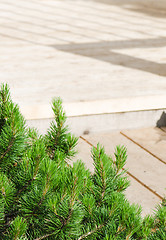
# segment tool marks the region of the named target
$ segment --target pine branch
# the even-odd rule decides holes
[[[28,187],[32,182],[33,181],[36,179],[34,178],[30,179],[29,179],[25,185],[20,189],[18,190],[16,195],[20,195],[20,193],[22,193],[25,189],[29,188]]]
[[[49,233],[51,234],[47,234],[38,238],[34,239],[35,240],[41,240],[51,236],[55,234],[56,233]]]
[[[98,188],[99,186],[100,192],[100,196],[101,196],[99,200],[98,201],[97,205],[100,206],[104,198],[106,190],[106,175],[103,163],[103,159],[105,156],[104,150],[102,147],[101,149],[98,143],[97,148],[93,148],[92,154],[94,162],[95,168],[94,180],[97,176],[98,177],[101,179],[101,184],[99,184],[97,183]]]
[[[65,220],[64,217],[61,216],[54,212],[55,216],[59,219],[62,225],[64,225]]]
[[[8,152],[9,154],[9,152],[13,146],[14,141],[14,137],[13,137],[10,142],[10,143],[7,148],[5,152],[0,156],[0,160],[4,158],[7,154]]]
[[[100,166],[100,171],[102,183],[102,190],[101,199],[99,203],[98,202],[99,207],[102,202],[105,194],[106,187],[106,184],[104,176],[104,171],[103,164],[101,160],[101,152],[100,150],[99,157],[100,164],[101,168]]]
[[[72,215],[73,209],[70,209],[69,212],[68,217],[64,220],[63,225],[63,227],[62,228],[67,225],[67,224],[69,221]]]
[[[25,185],[20,189],[18,190],[17,194],[20,195],[23,191],[27,189],[28,187],[35,179],[39,169],[40,159],[40,158],[38,155],[35,162],[36,162],[36,164],[34,172],[33,177],[27,181]]]
[[[77,239],[80,240],[84,239],[90,235],[98,231],[99,230],[101,230],[104,225],[105,224],[102,224],[96,227],[96,228],[91,231],[89,231],[89,232],[84,234]]]

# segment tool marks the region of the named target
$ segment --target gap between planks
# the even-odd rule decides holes
[[[144,183],[132,174],[131,172],[127,171],[126,172],[127,174],[135,180],[149,191],[159,198],[159,199],[163,200],[163,197],[157,193],[152,189],[149,187]],[[83,137],[81,135],[80,138],[92,147],[95,147],[96,148],[93,144]],[[125,170],[125,168],[121,168],[124,170]],[[132,141],[132,140],[128,138],[128,139]],[[122,132],[121,134],[123,135]],[[137,142],[136,144],[138,145]]]
[[[120,134],[127,138],[127,139],[131,141],[135,144],[141,148],[154,157],[161,162],[166,165],[166,162],[157,156],[147,149],[137,142],[130,137],[125,134],[126,133],[120,132]]]

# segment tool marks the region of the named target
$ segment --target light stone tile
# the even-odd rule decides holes
[[[166,133],[160,130],[160,129],[156,127],[154,128],[148,128],[129,130],[123,130],[122,133],[123,133],[128,137],[150,152],[154,155],[159,158],[166,163],[166,151],[165,153],[166,147]]]

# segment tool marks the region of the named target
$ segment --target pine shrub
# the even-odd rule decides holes
[[[0,93],[0,239],[9,240],[39,240],[43,239],[54,240],[80,240],[85,239],[90,240],[97,240],[150,239],[148,240],[166,239],[166,205],[164,200],[157,208],[155,214],[144,218],[141,217],[141,207],[129,203],[124,194],[125,190],[129,184],[126,173],[123,169],[127,157],[126,152],[126,148],[122,146],[118,146],[115,151],[115,162],[111,157],[106,155],[104,148],[98,144],[97,147],[92,149],[92,157],[95,169],[93,175],[80,160],[71,164],[71,159],[76,153],[75,149],[78,139],[69,132],[66,123],[66,116],[62,106],[62,101],[58,98],[53,100],[52,107],[55,118],[46,134],[42,136],[34,129],[29,129],[24,119],[19,110],[19,106],[12,102],[8,86],[3,83]]]

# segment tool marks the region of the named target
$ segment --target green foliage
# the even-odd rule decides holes
[[[2,87],[0,93],[0,165],[1,169],[5,172],[8,171],[9,174],[11,168],[19,161],[23,153],[26,146],[26,138],[25,121],[19,111],[19,110],[18,106],[14,104],[11,100],[9,92],[7,85],[2,85]]]
[[[51,124],[50,128],[44,138],[46,147],[47,147],[47,152],[51,159],[57,160],[62,157],[62,159],[69,158],[75,155],[75,148],[78,139],[70,133],[68,131],[68,126],[66,126],[66,116],[64,110],[63,112],[62,104],[62,100],[59,98],[55,99],[53,99],[52,104],[52,109],[54,113],[55,119]]]
[[[164,200],[157,208],[154,216],[141,217],[141,209],[139,206],[130,204],[125,197],[124,192],[129,185],[124,168],[127,157],[126,148],[122,146],[118,146],[115,150],[115,161],[110,157],[106,155],[104,148],[98,144],[97,147],[92,149],[92,157],[95,169],[93,174],[87,169],[81,161],[74,162],[73,165],[69,162],[76,152],[75,148],[78,139],[70,134],[66,125],[66,116],[62,107],[62,102],[59,98],[53,100],[52,107],[55,117],[46,135],[40,136],[36,130],[28,128],[24,119],[20,113],[18,106],[13,103],[10,97],[9,90],[7,85],[2,85],[0,95],[0,239],[13,240],[39,240],[43,239],[54,240],[83,240],[81,239],[97,240],[150,239],[166,239],[166,205]]]

